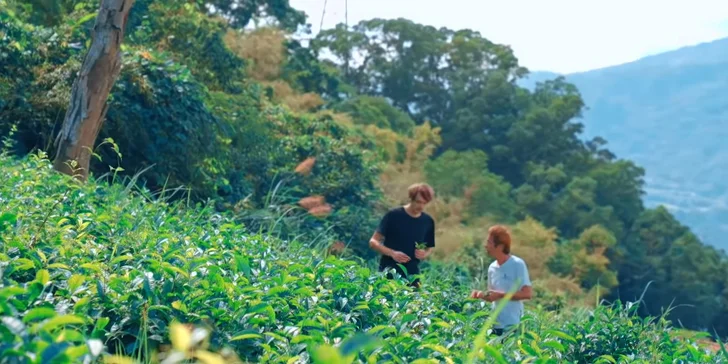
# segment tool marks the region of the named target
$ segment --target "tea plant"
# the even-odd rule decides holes
[[[423,288],[415,291],[402,282],[387,279],[360,260],[340,258],[307,248],[305,244],[251,233],[242,226],[206,206],[189,206],[148,199],[144,191],[134,191],[122,184],[106,186],[91,181],[83,186],[53,171],[44,155],[33,155],[20,161],[0,155],[0,307],[0,363],[95,362],[157,362],[172,363],[193,360],[205,363],[264,362],[281,363],[326,362],[462,363],[471,361],[498,362],[726,362],[727,355],[717,355],[686,340],[672,340],[670,324],[663,319],[643,320],[631,314],[634,308],[606,307],[563,314],[528,311],[522,330],[501,340],[487,335],[494,318],[487,303],[468,299],[469,284],[459,284],[455,277],[425,275]]]

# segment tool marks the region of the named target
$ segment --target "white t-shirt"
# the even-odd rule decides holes
[[[509,259],[501,265],[497,261],[493,261],[490,265],[488,271],[488,289],[499,291],[506,293],[515,288],[515,292],[519,290],[524,286],[530,286],[531,283],[526,263],[520,258],[512,254]],[[500,313],[494,326],[495,328],[506,329],[519,323],[524,311],[524,306],[522,301],[508,301]],[[493,301],[492,306],[494,310],[499,302],[499,301]],[[514,288],[517,282],[521,284]]]

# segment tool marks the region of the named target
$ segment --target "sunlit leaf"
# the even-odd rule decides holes
[[[56,312],[53,308],[45,307],[38,307],[33,309],[32,309],[26,313],[26,314],[23,318],[23,322],[27,323],[33,321],[37,320],[41,320],[52,317],[56,316]]]
[[[185,325],[175,322],[169,326],[170,334],[170,339],[174,348],[181,352],[186,352],[190,349],[191,339],[191,332]]]
[[[199,361],[205,364],[225,364],[223,357],[217,354],[202,350],[198,350],[193,354]]]
[[[246,333],[248,334],[243,334],[235,336],[232,339],[231,337],[231,341],[245,340],[248,339],[259,339],[263,338],[263,335],[255,333]]]
[[[81,325],[85,324],[85,320],[83,318],[73,315],[68,314],[64,315],[55,316],[44,322],[39,323],[33,326],[33,331],[38,333],[38,330],[51,331],[57,328],[62,326],[73,325]]]

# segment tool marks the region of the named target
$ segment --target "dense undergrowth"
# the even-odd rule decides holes
[[[437,251],[432,257],[475,275],[481,274],[485,258],[481,245],[484,227],[494,223],[510,225],[515,234],[514,252],[528,261],[539,303],[552,311],[596,303],[602,298],[635,301],[645,292],[640,315],[656,315],[672,304],[670,319],[690,329],[728,337],[728,255],[707,246],[665,208],[647,209],[642,202],[644,169],[611,153],[604,139],[583,140],[580,116],[585,106],[577,88],[557,78],[530,91],[518,86],[518,79],[528,73],[508,45],[494,43],[474,30],[437,28],[403,19],[373,19],[322,31],[306,43],[305,20],[286,0],[157,0],[135,0],[124,39],[122,69],[109,97],[109,110],[96,144],[90,170],[95,176],[114,176],[107,181],[133,177],[156,196],[194,203],[212,200],[216,211],[235,215],[236,222],[278,238],[341,246],[366,260],[374,255],[366,244],[384,210],[401,203],[410,183],[426,181],[436,188],[438,199],[429,209],[437,223]],[[14,130],[13,145],[17,157],[41,150],[54,158],[53,141],[63,122],[73,82],[87,48],[98,5],[98,0],[0,0],[0,138]],[[319,204],[315,214],[292,206]],[[302,162],[308,173],[293,173]]]
[[[0,156],[0,269],[1,363],[93,362],[94,358],[114,362],[178,362],[192,358],[204,363],[241,362],[336,362],[335,356],[369,363],[466,362],[476,343],[485,348],[478,357],[487,362],[519,362],[535,359],[539,362],[726,362],[726,352],[715,354],[688,341],[673,340],[670,324],[663,319],[642,319],[632,314],[636,305],[577,310],[559,314],[542,312],[529,304],[523,332],[501,341],[476,337],[488,325],[491,312],[485,304],[465,298],[472,284],[446,274],[426,275],[422,291],[413,291],[401,282],[387,280],[359,258],[343,259],[301,242],[285,241],[250,231],[209,207],[154,200],[125,183],[80,185],[53,171],[45,156],[35,154],[22,159]]]
[[[658,347],[669,356],[690,348],[651,336],[664,333],[660,325],[643,328],[621,310],[596,309],[594,322],[623,322],[604,331],[597,325],[581,334],[571,325],[585,323],[587,310],[602,299],[644,300],[630,309],[642,316],[656,315],[671,304],[670,319],[684,327],[726,337],[728,325],[727,255],[705,245],[664,208],[646,209],[641,202],[643,169],[608,152],[604,139],[581,142],[579,116],[584,105],[577,89],[559,79],[545,83],[532,92],[518,87],[515,80],[526,72],[507,45],[495,44],[474,31],[438,29],[403,19],[374,19],[321,32],[306,47],[292,31],[303,19],[286,1],[215,1],[137,0],[129,18],[122,70],[109,97],[109,112],[97,141],[91,170],[97,181],[90,186],[73,186],[46,172],[46,162],[3,162],[7,173],[19,172],[3,188],[4,243],[2,251],[12,262],[3,267],[4,284],[33,282],[22,291],[9,288],[4,314],[26,321],[29,328],[52,315],[45,307],[27,315],[22,303],[39,299],[63,314],[72,314],[93,325],[100,316],[110,318],[105,327],[77,326],[86,338],[99,338],[109,352],[147,359],[169,336],[185,338],[182,327],[167,326],[172,318],[208,328],[214,351],[229,345],[243,360],[282,361],[308,353],[309,345],[344,339],[382,325],[394,325],[375,359],[437,357],[427,344],[444,346],[456,362],[471,346],[489,311],[465,306],[467,289],[481,284],[488,259],[482,249],[483,228],[495,223],[509,224],[514,234],[514,253],[528,262],[537,298],[528,307],[540,313],[529,316],[529,329],[539,335],[493,346],[512,360],[563,353],[564,357],[588,362],[604,354],[633,353],[659,361]],[[85,53],[98,2],[94,0],[29,1],[0,0],[0,138],[12,133],[13,153],[20,157],[43,151],[54,157],[53,140],[63,120],[73,80]],[[374,255],[366,244],[383,211],[402,202],[409,184],[424,181],[434,185],[438,198],[427,208],[437,222],[437,248],[428,264],[427,289],[417,294],[382,280],[362,260]],[[349,260],[324,256],[326,246],[344,247]],[[265,15],[279,27],[240,27]],[[576,340],[551,343],[551,329],[565,332]],[[46,351],[46,358],[64,350],[62,341]],[[621,334],[640,340],[627,345],[618,338]],[[620,351],[601,344],[610,336]],[[350,59],[353,54],[371,61],[360,64]],[[70,316],[48,324],[77,322]],[[83,341],[68,330],[63,338]],[[209,4],[222,12],[211,16]]]

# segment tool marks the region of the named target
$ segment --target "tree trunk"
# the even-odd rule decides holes
[[[103,124],[107,109],[107,98],[121,70],[121,46],[128,17],[134,0],[102,0],[92,33],[92,42],[77,78],[73,84],[70,103],[61,129],[54,144],[58,148],[53,167],[58,171],[73,176],[85,182],[88,178],[91,153],[96,139]]]

